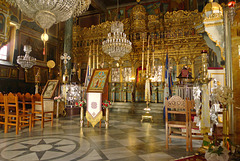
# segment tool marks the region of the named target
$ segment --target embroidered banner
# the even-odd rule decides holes
[[[91,123],[93,127],[102,119],[102,106],[101,108],[102,102],[102,93],[87,93],[87,109],[86,116],[87,120]]]

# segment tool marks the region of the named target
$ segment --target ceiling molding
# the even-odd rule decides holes
[[[88,11],[84,12],[81,16],[78,17],[82,17],[95,14],[99,14],[100,12],[98,10],[94,10],[92,11]]]
[[[101,1],[97,0],[91,0],[91,5],[96,9],[101,12],[107,12],[107,8],[105,4]]]
[[[137,5],[137,2],[131,2],[129,3],[120,4],[119,6],[120,8],[134,5]],[[140,4],[142,4],[152,2],[159,2],[159,0],[143,0],[145,1],[141,1]],[[107,7],[107,10],[112,9],[118,8],[117,7],[117,3],[116,5]]]

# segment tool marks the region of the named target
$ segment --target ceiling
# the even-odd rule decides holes
[[[86,12],[81,16],[84,16],[92,14],[107,12],[108,9],[117,8],[117,0],[91,0],[91,4],[87,12]],[[132,5],[136,5],[137,4],[136,0],[119,0],[119,5],[120,7],[124,7]],[[159,1],[160,0],[141,0],[140,3],[140,4],[143,3]]]

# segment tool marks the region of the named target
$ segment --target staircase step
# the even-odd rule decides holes
[[[122,102],[114,102],[111,108],[111,111],[118,112],[132,112],[141,114],[145,113],[144,108],[146,108],[146,103],[138,103]],[[151,110],[150,113],[156,113],[162,115],[163,111],[163,104],[161,103],[150,103],[149,107],[150,107]]]

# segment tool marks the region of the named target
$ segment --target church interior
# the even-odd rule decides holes
[[[240,125],[238,121],[240,117],[240,74],[240,24],[240,1],[222,0],[67,0],[0,0],[0,160],[24,160],[85,161],[108,160],[115,161],[140,160],[153,161],[157,160],[166,161],[236,161],[240,160]]]

